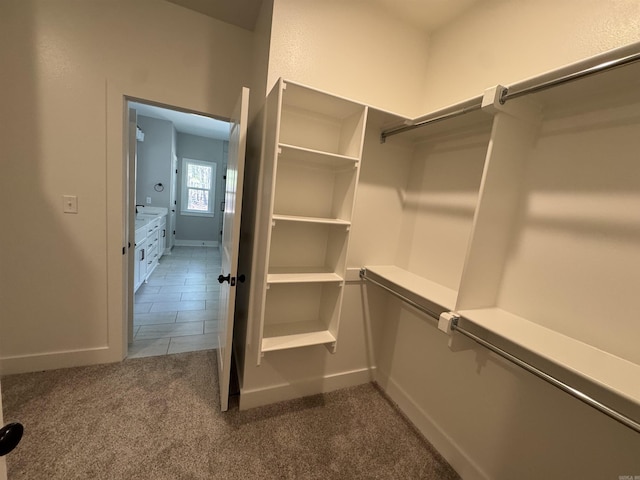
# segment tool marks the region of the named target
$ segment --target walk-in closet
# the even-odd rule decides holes
[[[633,466],[640,427],[640,362],[636,339],[640,336],[636,290],[640,282],[640,165],[638,161],[640,117],[640,55],[627,47],[513,85],[488,87],[471,98],[412,120],[282,79],[275,86],[265,105],[265,151],[261,174],[250,322],[244,373],[247,398],[260,394],[247,388],[250,381],[290,382],[288,396],[320,383],[308,378],[301,382],[284,362],[307,362],[307,376],[318,375],[333,356],[359,355],[340,341],[343,325],[354,323],[353,311],[361,310],[365,336],[362,340],[372,378],[445,455],[474,442],[478,431],[499,428],[528,431],[532,438],[499,450],[500,437],[490,437],[480,449],[498,465],[503,454],[521,455],[546,438],[560,411],[564,421],[582,435],[618,436],[614,446],[603,447],[610,459],[601,464],[603,474],[614,463]],[[540,470],[556,473],[580,460],[573,452]],[[496,409],[482,418],[473,403],[494,402]],[[560,407],[546,417],[540,406],[557,401]],[[461,460],[455,467],[473,477],[475,468]],[[477,390],[487,392],[484,399],[468,397]],[[461,444],[452,447],[451,431]],[[494,388],[506,381],[512,388]]]

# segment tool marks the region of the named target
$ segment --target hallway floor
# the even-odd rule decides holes
[[[220,273],[221,257],[218,247],[174,247],[171,255],[164,255],[147,282],[139,288],[135,295],[134,318],[134,341],[129,346],[129,358],[136,358],[211,349],[217,348],[219,284],[217,278]]]

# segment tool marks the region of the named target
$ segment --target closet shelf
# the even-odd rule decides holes
[[[465,323],[469,322],[471,328],[479,327],[557,366],[574,374],[632,404],[636,412],[635,421],[639,420],[637,410],[640,405],[640,366],[629,361],[535,323],[499,308],[483,308],[479,309],[463,310],[457,312]]]
[[[319,322],[302,322],[294,325],[288,323],[282,324],[265,325],[262,342],[261,352],[283,350],[308,346],[335,343],[337,338],[327,329],[325,325]]]
[[[304,216],[286,215],[278,214],[274,214],[271,218],[275,221],[281,221],[294,222],[307,223],[326,224],[333,225],[350,226],[351,222],[346,220],[331,218],[312,217]]]
[[[457,296],[457,291],[441,285],[425,278],[393,265],[384,265],[380,266],[368,266],[364,267],[365,279],[370,280],[397,293],[426,310],[432,313],[436,320],[440,313],[454,309]]]
[[[292,161],[324,167],[336,168],[348,166],[353,166],[360,160],[356,157],[323,151],[282,143],[278,143],[281,150],[280,154],[282,158],[291,158]]]
[[[274,269],[272,268],[267,276],[267,284],[286,283],[329,283],[334,282],[338,283],[343,281],[343,278],[338,274],[331,272],[324,272],[314,271],[311,269],[289,268],[282,268]]]

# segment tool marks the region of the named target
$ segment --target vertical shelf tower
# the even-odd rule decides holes
[[[280,79],[268,97],[266,105],[266,132],[264,160],[261,175],[261,192],[258,225],[260,251],[253,279],[259,302],[256,313],[260,323],[258,365],[265,352],[323,344],[334,354],[336,348],[352,213],[356,194],[367,112],[365,106],[297,84]]]

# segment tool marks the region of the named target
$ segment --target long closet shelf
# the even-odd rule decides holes
[[[367,266],[362,269],[363,279],[372,281],[395,294],[397,292],[405,299],[428,311],[437,319],[440,313],[454,309],[457,296],[457,291],[393,265],[380,265],[376,266]]]
[[[319,165],[335,168],[347,166],[355,164],[360,160],[356,157],[327,152],[283,143],[279,143],[282,157],[294,157],[297,162]]]
[[[305,322],[293,324],[280,324],[265,326],[263,335],[261,352],[265,352],[289,349],[309,346],[327,344],[336,342],[336,337],[319,322]]]
[[[640,381],[640,365],[636,364],[607,352],[499,308],[481,308],[483,309],[462,310],[458,312],[462,319],[470,322],[472,326],[478,326],[488,332],[506,340],[511,343],[574,374],[632,404],[636,414],[636,421],[640,421]]]
[[[304,216],[285,215],[279,214],[274,214],[271,218],[275,221],[281,221],[294,222],[309,223],[324,224],[333,225],[350,226],[351,222],[346,220],[331,218],[312,217]]]
[[[267,275],[267,284],[300,283],[329,283],[333,282],[338,283],[343,281],[343,278],[338,274],[331,272],[295,271],[275,271]]]

